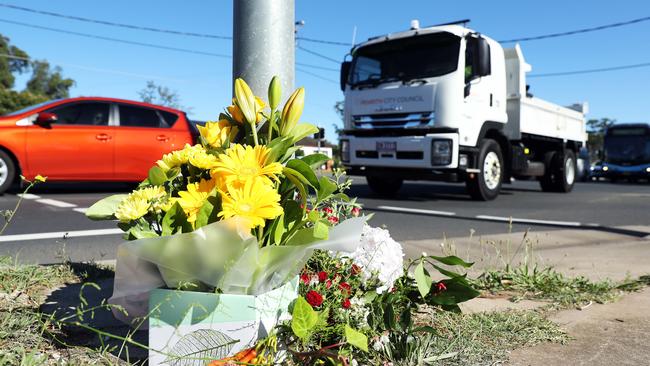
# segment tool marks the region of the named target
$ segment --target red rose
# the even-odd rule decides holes
[[[333,211],[330,207],[326,207],[322,209],[322,211],[328,214],[334,213],[333,212]]]
[[[352,264],[351,271],[352,274],[354,275],[358,275],[361,271],[361,267],[355,264]]]
[[[328,279],[326,282],[326,289],[329,289],[332,285],[332,281]]]
[[[300,275],[300,280],[306,285],[308,285],[310,282],[310,276],[306,273],[304,273]]]
[[[350,308],[351,304],[350,300],[347,298],[345,298],[342,303],[342,307],[346,309]]]
[[[346,282],[343,282],[339,284],[339,288],[345,293],[348,295],[352,294],[351,293],[351,285]]]
[[[328,279],[328,275],[325,271],[322,271],[318,272],[318,279],[321,283],[327,280]]]
[[[330,216],[329,215],[328,220],[331,224],[337,224],[339,221],[340,220],[336,217],[334,216]]]
[[[358,207],[354,207],[351,212],[352,215],[356,217],[359,216],[360,212],[360,209]]]
[[[317,292],[313,290],[310,290],[306,295],[306,299],[308,303],[314,307],[318,307],[319,306],[323,303],[323,299],[322,295]]]

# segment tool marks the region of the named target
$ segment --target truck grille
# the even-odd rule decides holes
[[[385,114],[363,115],[356,115],[352,117],[354,127],[362,129],[385,128],[416,128],[429,126],[433,124],[434,114],[433,112],[426,112],[422,113],[403,113]]]

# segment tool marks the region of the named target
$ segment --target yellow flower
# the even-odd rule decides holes
[[[150,204],[145,198],[131,194],[121,202],[116,210],[115,215],[118,220],[122,222],[127,222],[139,219],[141,217],[147,214]]]
[[[239,107],[236,103],[236,101],[233,97],[233,104],[227,107],[227,111],[236,122],[243,124],[246,122],[244,115]],[[263,119],[262,112],[266,106],[265,102],[259,97],[255,96],[256,107],[257,111],[256,118],[256,123],[258,123]]]
[[[253,147],[236,144],[227,149],[224,154],[219,154],[219,159],[212,171],[213,176],[221,177],[227,185],[234,185],[235,188],[240,188],[246,182],[252,179],[260,178],[266,183],[271,184],[271,179],[277,179],[276,175],[282,173],[282,165],[276,162],[271,162],[269,158],[270,150],[264,146],[261,145]]]
[[[202,180],[198,183],[188,184],[185,191],[180,191],[177,201],[187,216],[190,223],[194,223],[196,220],[198,212],[211,194],[215,187],[216,183],[215,178],[210,180]]]
[[[231,142],[238,133],[238,128],[235,126],[231,126],[227,120],[221,120],[218,122],[207,122],[205,126],[197,126],[201,135],[207,144],[213,147],[220,147],[228,142]]]
[[[162,159],[157,161],[157,165],[162,169],[166,171],[172,168],[181,166],[188,163],[189,157],[193,151],[203,147],[199,145],[194,146],[186,144],[182,150],[178,150],[164,155]]]
[[[34,179],[35,179],[35,181],[43,183],[44,182],[46,182],[47,178],[48,177],[43,177],[43,176],[39,174],[37,175],[36,175]]]
[[[163,186],[149,186],[151,187],[142,188],[131,193],[131,196],[143,199],[150,202],[164,198],[167,194]]]
[[[281,135],[284,136],[288,135],[298,122],[303,111],[305,94],[304,88],[301,87],[294,92],[286,103],[282,112],[281,119]]]
[[[197,168],[202,169],[208,170],[216,166],[218,160],[216,156],[208,153],[204,148],[192,152],[189,156],[189,163]]]
[[[250,179],[239,189],[230,186],[227,192],[221,192],[222,202],[222,210],[218,215],[219,217],[228,218],[234,217],[242,219],[246,225],[252,228],[264,225],[266,219],[274,219],[282,214],[283,210],[279,203],[281,197],[274,188],[260,179]]]

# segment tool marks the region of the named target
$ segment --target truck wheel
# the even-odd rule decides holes
[[[540,178],[540,185],[543,191],[548,192],[559,192],[566,193],[571,191],[576,180],[576,160],[574,152],[566,149],[562,155],[555,153],[550,153],[546,160],[546,172],[544,176]]]
[[[402,185],[403,179],[399,178],[380,176],[368,176],[366,177],[368,185],[373,192],[379,195],[386,196],[394,196],[398,192]]]
[[[479,150],[478,161],[478,165],[480,172],[472,178],[468,178],[466,182],[467,191],[473,199],[477,200],[486,201],[495,199],[498,195],[500,190],[504,174],[504,166],[501,149],[495,140],[488,139],[483,141]]]
[[[16,172],[16,167],[13,161],[9,155],[5,151],[0,150],[0,194],[4,193],[11,186],[14,181]]]

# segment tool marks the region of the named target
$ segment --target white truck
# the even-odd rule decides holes
[[[341,159],[349,174],[366,176],[369,187],[376,193],[387,195],[396,194],[404,180],[438,180],[465,183],[469,194],[476,200],[492,200],[498,196],[502,183],[510,183],[511,178],[538,177],[543,191],[570,192],[576,178],[576,152],[585,145],[586,137],[585,121],[586,103],[562,107],[532,96],[527,90],[526,73],[532,69],[525,61],[519,45],[505,50],[498,42],[456,23],[420,28],[417,21],[412,21],[410,30],[372,38],[354,47],[351,52],[351,60],[343,62],[341,70],[341,88],[345,94],[344,113],[344,132],[340,140]]]

